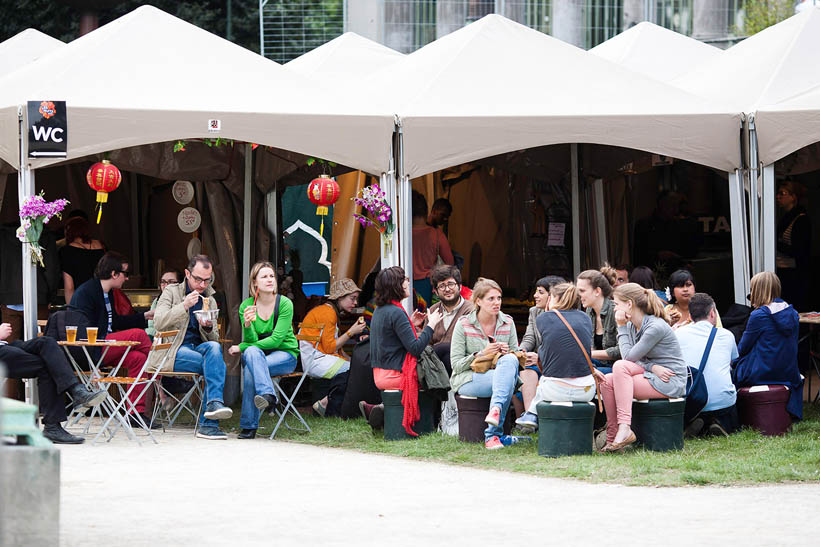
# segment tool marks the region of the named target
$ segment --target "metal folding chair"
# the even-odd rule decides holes
[[[275,411],[278,419],[269,438],[273,440],[280,427],[284,425],[287,429],[309,433],[311,429],[296,408],[294,402],[307,376],[303,371],[298,370],[289,374],[277,376],[272,376],[273,384],[279,398],[284,404],[282,411],[276,406]],[[315,348],[319,343],[325,324],[310,324],[300,323],[298,327],[299,331],[295,338],[299,341],[305,341],[311,343]],[[299,379],[289,395],[281,385],[279,380],[297,378]],[[318,330],[318,335],[310,335],[302,334],[302,329]],[[286,419],[289,412],[298,422],[291,426]],[[297,368],[301,368],[301,356],[300,356]]]
[[[202,375],[190,372],[161,371],[158,375],[159,381],[155,383],[157,394],[152,415],[152,422],[156,421],[163,425],[163,429],[172,427],[180,415],[185,412],[191,415],[194,420],[196,433],[204,397],[204,379]],[[167,388],[163,380],[167,378],[183,380],[191,382],[191,386],[178,397],[179,393]],[[195,395],[199,400],[199,404],[195,406],[194,399]],[[166,404],[160,400],[165,396]]]
[[[116,385],[119,391],[120,399],[92,443],[95,444],[106,431],[113,420],[118,422],[117,426],[110,432],[107,442],[112,440],[119,428],[123,427],[129,435],[141,445],[139,438],[134,434],[129,420],[129,416],[133,417],[141,429],[145,431],[154,443],[159,444],[151,431],[150,424],[146,423],[136,408],[136,402],[130,401],[130,395],[139,387],[144,385],[146,389],[155,384],[158,375],[168,358],[173,338],[179,334],[179,330],[156,332],[148,357],[139,372],[138,377],[130,377],[110,376],[98,379],[98,383],[103,385],[110,384]],[[146,371],[152,355],[156,352],[164,352],[162,359],[153,373],[146,377]],[[123,386],[129,386],[127,391]],[[170,341],[164,342],[165,338]]]

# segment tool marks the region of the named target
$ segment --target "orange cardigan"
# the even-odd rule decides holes
[[[321,353],[343,356],[336,348],[337,316],[331,304],[325,303],[310,310],[303,320],[303,324],[324,324],[324,328],[317,348]],[[302,328],[302,334],[309,335],[319,335],[318,329],[312,329]]]

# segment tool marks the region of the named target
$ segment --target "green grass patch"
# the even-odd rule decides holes
[[[306,416],[312,432],[308,434],[281,429],[277,434],[277,440],[439,462],[447,464],[552,477],[579,479],[596,483],[615,483],[639,486],[695,486],[718,485],[730,486],[798,481],[803,482],[820,482],[820,409],[807,403],[803,421],[794,425],[792,432],[782,437],[765,437],[754,431],[745,429],[727,438],[711,438],[687,440],[683,451],[659,453],[638,449],[615,455],[598,454],[557,458],[544,458],[537,455],[537,436],[529,443],[522,443],[493,452],[485,450],[482,444],[462,443],[457,438],[436,434],[426,435],[417,439],[388,442],[379,434],[374,436],[364,419],[346,420]],[[270,416],[264,415],[255,442],[266,442],[275,422]],[[227,433],[238,433],[239,409],[235,408],[234,418],[221,423]]]

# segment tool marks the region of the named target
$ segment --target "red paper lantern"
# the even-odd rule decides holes
[[[328,212],[328,207],[335,204],[340,194],[340,189],[338,183],[328,175],[323,174],[310,182],[307,192],[309,200],[317,206],[316,214],[322,216],[322,221],[320,229],[320,235],[323,235],[323,227],[324,217]]]
[[[96,198],[98,211],[97,220],[97,224],[101,221],[102,204],[108,202],[108,193],[116,190],[122,181],[121,171],[108,160],[104,160],[91,166],[86,175],[87,182],[90,187],[97,192]]]

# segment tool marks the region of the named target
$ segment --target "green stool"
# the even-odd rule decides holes
[[[596,408],[593,402],[553,402],[541,401],[537,405],[538,424],[539,428],[538,445],[538,455],[548,457],[558,457],[562,456],[592,453],[593,430]]]
[[[0,401],[0,406],[2,406],[2,424],[0,424],[0,429],[3,435],[13,436],[17,436],[19,444],[26,444],[32,446],[36,446],[47,447],[53,445],[50,441],[44,437],[36,424],[37,410],[36,406],[8,398],[2,398]],[[27,442],[21,443],[20,440],[26,440]]]
[[[384,405],[384,439],[392,441],[413,438],[413,436],[407,434],[402,424],[404,409],[402,402],[402,391],[398,390],[381,391],[382,400]],[[420,413],[420,417],[412,429],[420,435],[427,434],[433,432],[433,407],[436,401],[424,391],[420,391],[418,401]]]
[[[684,443],[683,434],[684,424],[685,398],[667,399],[633,400],[632,411],[632,423],[631,427],[637,438],[637,444],[641,445],[648,450],[659,451],[682,450]]]

